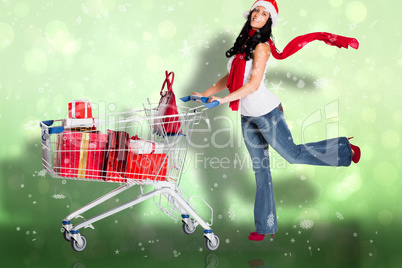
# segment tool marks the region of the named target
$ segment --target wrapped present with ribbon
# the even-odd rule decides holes
[[[97,131],[93,131],[86,134],[89,134],[88,152],[86,169],[84,174],[81,170],[81,175],[85,175],[85,178],[94,179],[101,179],[102,171],[103,173],[104,160],[106,152],[107,138],[107,134],[101,133]]]
[[[53,170],[58,174],[65,177],[67,175],[62,174],[60,170],[61,168],[61,153],[63,142],[63,134],[60,134],[56,136],[54,155],[54,165]]]
[[[92,106],[90,101],[81,99],[82,100],[75,100],[69,103],[68,106],[68,117],[71,118],[79,119],[92,118]]]
[[[145,180],[147,179],[159,181],[165,181],[167,172],[168,156],[166,153],[163,153],[163,144],[155,143],[151,141],[143,140],[136,136],[132,136],[130,142],[127,163],[126,176],[130,179]]]
[[[106,149],[105,159],[104,166],[104,171],[102,176],[105,181],[126,182],[125,172],[127,167],[127,158],[130,141],[129,134],[124,131],[116,131],[108,130],[108,139]]]
[[[101,179],[105,151],[107,139],[107,135],[100,133],[84,132],[64,131],[63,133],[59,134],[56,140],[56,147],[54,165],[54,171],[62,177],[82,178],[91,179]]]

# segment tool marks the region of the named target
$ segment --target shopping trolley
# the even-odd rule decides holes
[[[42,132],[42,157],[43,167],[51,177],[56,178],[78,180],[111,182],[120,183],[119,187],[91,202],[67,216],[62,221],[63,238],[70,242],[74,250],[79,252],[84,250],[87,244],[87,239],[79,231],[83,228],[94,228],[93,224],[98,221],[152,198],[156,206],[169,216],[176,221],[181,217],[183,231],[187,234],[193,234],[199,224],[204,229],[205,247],[209,250],[216,250],[220,243],[219,238],[211,229],[213,222],[213,208],[201,197],[188,197],[184,190],[180,188],[180,184],[193,128],[203,119],[209,123],[206,110],[220,103],[208,103],[206,98],[193,97],[182,98],[183,101],[194,100],[203,102],[206,104],[197,107],[191,108],[178,105],[179,114],[173,118],[179,122],[168,121],[172,123],[180,123],[180,130],[175,133],[167,133],[162,125],[161,120],[170,116],[159,116],[157,106],[147,102],[142,109],[121,113],[108,114],[92,120],[80,121],[86,123],[72,125],[69,119],[41,121],[40,125]],[[138,186],[141,191],[141,195],[134,199],[88,219],[83,218],[82,214],[134,186]],[[190,202],[196,198],[202,200],[211,212],[210,222],[204,221],[197,213]],[[150,191],[145,191],[145,185],[153,186]]]

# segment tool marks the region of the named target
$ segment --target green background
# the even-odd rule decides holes
[[[191,147],[182,185],[189,195],[202,196],[214,209],[214,232],[220,237],[221,245],[217,251],[209,252],[204,248],[201,227],[191,237],[184,234],[179,223],[174,222],[149,201],[122,212],[95,224],[95,230],[82,230],[89,242],[85,252],[77,253],[62,239],[61,220],[71,212],[118,186],[118,184],[54,179],[42,172],[39,120],[66,118],[68,101],[84,98],[93,101],[95,113],[123,111],[141,107],[147,98],[157,103],[166,68],[176,73],[174,89],[178,97],[208,88],[226,73],[227,58],[223,55],[232,45],[244,22],[242,13],[250,8],[252,1],[238,0],[215,1],[145,0],[123,1],[117,0],[25,1],[1,0],[0,5],[0,120],[1,127],[0,163],[0,253],[2,265],[17,267],[128,267],[297,267],[402,267],[402,258],[400,252],[402,229],[400,135],[402,116],[401,100],[402,40],[400,30],[402,8],[398,1],[361,1],[333,0],[279,1],[279,21],[273,32],[277,46],[280,50],[295,36],[316,31],[325,31],[356,38],[360,41],[360,49],[340,49],[316,42],[284,61],[271,60],[265,84],[281,98],[288,123],[296,143],[309,142],[339,136],[355,137],[353,142],[362,148],[362,158],[359,164],[344,168],[291,165],[271,151],[271,163],[278,214],[279,230],[274,239],[256,243],[247,240],[248,233],[254,230],[252,211],[255,187],[251,166],[240,167],[234,156],[244,159],[245,147],[240,136],[238,115],[223,106],[209,111],[212,129],[193,134],[196,143],[206,145],[204,149]],[[140,194],[138,187],[99,206],[87,215],[94,215]],[[230,158],[230,166],[219,167],[202,157]],[[208,218],[208,211],[201,206],[198,212]]]

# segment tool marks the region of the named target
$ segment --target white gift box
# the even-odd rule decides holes
[[[156,143],[151,141],[139,139],[131,139],[129,149],[132,153],[137,154],[149,154],[153,153],[158,154],[162,154],[163,152],[164,144],[160,143]]]
[[[67,118],[62,121],[63,126],[70,128],[77,127],[91,127],[96,126],[94,127],[99,127],[100,120],[97,118],[75,119],[77,118]]]

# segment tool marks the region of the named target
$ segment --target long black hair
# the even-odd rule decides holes
[[[272,30],[272,20],[270,16],[268,20],[264,26],[260,29],[248,40],[248,33],[252,28],[250,24],[251,20],[251,16],[254,11],[253,9],[248,16],[247,20],[235,42],[234,46],[226,52],[226,57],[230,58],[231,56],[235,55],[239,52],[246,52],[246,58],[245,56],[246,61],[250,60],[253,52],[255,48],[259,43],[263,43],[267,42],[271,38],[273,41]]]

